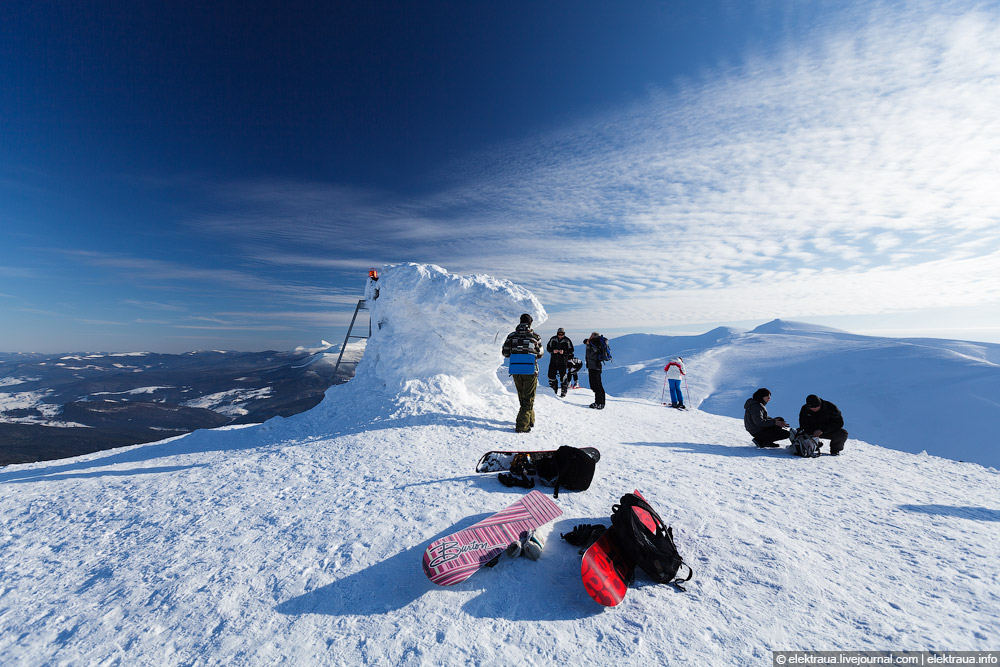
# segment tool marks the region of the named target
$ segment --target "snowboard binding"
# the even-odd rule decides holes
[[[535,483],[533,478],[525,476],[519,476],[512,472],[513,473],[502,473],[498,475],[498,479],[505,487],[519,487],[529,489],[534,488]]]

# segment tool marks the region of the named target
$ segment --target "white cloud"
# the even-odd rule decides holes
[[[996,303],[1000,252],[1000,117],[1000,12],[959,2],[891,5],[839,25],[819,25],[790,42],[672,90],[653,91],[642,101],[549,134],[507,144],[449,166],[452,187],[414,199],[312,183],[278,182],[230,183],[214,190],[229,212],[192,219],[191,226],[240,248],[247,260],[273,268],[359,272],[359,284],[338,292],[325,285],[290,285],[246,271],[192,270],[173,264],[104,256],[91,259],[147,280],[204,281],[334,308],[352,306],[366,267],[402,261],[437,263],[454,272],[494,274],[527,285],[567,326],[648,329],[684,323],[768,318],[778,315],[821,316]]]

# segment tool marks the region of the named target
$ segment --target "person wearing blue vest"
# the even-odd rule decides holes
[[[509,360],[509,373],[512,377],[517,390],[520,406],[515,425],[515,432],[527,433],[533,428],[535,421],[533,406],[537,387],[538,373],[537,361],[543,354],[540,336],[531,329],[533,319],[529,313],[521,314],[520,321],[515,330],[508,335],[502,347],[502,355]]]

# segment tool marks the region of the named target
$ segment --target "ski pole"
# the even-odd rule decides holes
[[[664,397],[665,399],[665,391],[667,383],[667,377],[665,373],[665,375],[663,389],[661,392],[661,404],[665,404]]]
[[[689,402],[693,403],[693,397],[690,392],[686,377],[686,373],[683,377],[684,380],[685,392],[687,394],[688,400]]]

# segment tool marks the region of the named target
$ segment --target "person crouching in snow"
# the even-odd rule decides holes
[[[537,359],[543,356],[540,336],[531,329],[533,319],[529,313],[521,314],[520,321],[515,330],[508,335],[502,347],[503,356],[510,359],[509,372],[513,379],[518,395],[520,405],[515,427],[516,432],[528,433],[534,425],[535,419],[533,408],[538,377]]]
[[[786,427],[790,426],[782,417],[770,418],[767,413],[766,404],[770,401],[771,393],[767,388],[760,388],[754,392],[752,397],[746,401],[744,406],[745,410],[744,422],[745,428],[753,437],[753,443],[759,447],[777,447],[776,441],[789,438],[790,434]]]
[[[570,388],[575,389],[579,389],[579,379],[578,375],[579,371],[583,366],[583,362],[575,356],[568,360],[567,361],[567,382]]]
[[[809,395],[799,414],[799,426],[803,430],[816,438],[830,439],[830,454],[836,456],[843,450],[848,434],[844,427],[844,421],[841,413],[835,404],[829,401],[825,401],[814,395]]]
[[[672,357],[664,368],[667,375],[670,393],[670,407],[679,408],[685,408],[683,396],[681,388],[681,380],[685,373],[682,357]]]

